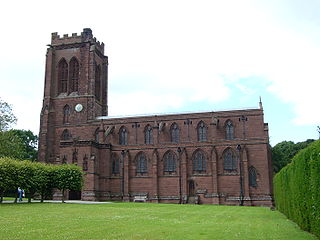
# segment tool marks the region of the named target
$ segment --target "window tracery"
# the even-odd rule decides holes
[[[204,152],[200,150],[199,150],[194,154],[193,161],[193,170],[196,171],[201,172],[206,171],[206,158]]]
[[[164,156],[164,172],[170,173],[175,172],[176,172],[176,155],[171,151],[167,152]]]
[[[180,139],[180,131],[178,125],[175,123],[173,123],[170,130],[171,130],[171,142],[175,143],[179,143]]]
[[[207,141],[207,130],[206,126],[202,120],[198,125],[198,141],[202,142]]]
[[[153,131],[151,126],[149,125],[148,125],[145,130],[145,144],[153,144]]]
[[[224,170],[231,171],[236,171],[237,169],[237,156],[234,151],[230,148],[229,148],[224,152],[223,156],[224,162]]]

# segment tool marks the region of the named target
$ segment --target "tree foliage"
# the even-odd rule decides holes
[[[295,143],[291,141],[284,141],[279,143],[272,148],[272,153],[273,169],[275,173],[279,172],[281,169],[291,162],[291,159],[301,150],[305,148],[315,141],[316,140],[310,139],[307,140],[303,142],[301,142]]]
[[[23,144],[23,154],[22,159],[34,161],[38,160],[37,159],[38,150],[37,152],[38,141],[38,136],[33,134],[33,132],[29,130],[24,130],[12,129],[14,130],[10,130],[10,132],[21,140]]]
[[[320,236],[320,178],[320,140],[311,144],[294,156],[292,162],[285,167],[278,173],[274,176],[274,196],[277,209],[287,215],[289,219],[294,221],[304,230],[315,233],[319,238]]]
[[[13,113],[11,106],[8,103],[4,101],[0,98],[0,132],[5,131],[9,129],[10,129],[11,125],[15,123],[16,123],[17,119]]]
[[[12,132],[10,131],[0,131],[0,157],[5,157],[17,159],[23,159],[25,155],[25,150],[24,152],[25,147],[22,140]]]

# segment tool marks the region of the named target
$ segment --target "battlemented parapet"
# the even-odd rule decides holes
[[[93,44],[103,55],[104,53],[104,43],[102,42],[100,43],[94,36],[93,38],[92,30],[89,28],[84,28],[82,33],[80,34],[74,33],[70,36],[67,34],[63,34],[62,38],[57,32],[52,33],[51,41],[51,45],[54,46],[65,45],[78,43],[89,42]]]

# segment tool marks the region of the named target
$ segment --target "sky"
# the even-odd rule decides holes
[[[91,28],[95,37],[105,43],[105,53],[109,58],[109,116],[124,115],[228,110],[258,107],[259,97],[262,98],[265,122],[269,123],[269,131],[271,146],[285,140],[296,142],[320,138],[316,127],[320,125],[319,97],[320,93],[320,0],[224,0],[199,0],[195,1],[183,0],[170,0],[155,1],[151,0],[85,1],[79,0],[60,1],[27,1],[18,0],[1,2],[0,25],[1,29],[0,46],[0,98],[11,104],[18,121],[15,128],[31,130],[38,135],[43,93],[46,45],[51,43],[51,32],[57,32],[61,35],[82,32],[83,28]]]

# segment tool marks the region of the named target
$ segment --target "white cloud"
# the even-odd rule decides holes
[[[266,4],[258,1],[163,1],[159,2],[149,1],[91,1],[90,6],[94,11],[88,10],[88,4],[84,1],[66,1],[57,0],[54,5],[50,5],[50,12],[45,2],[31,1],[18,1],[20,7],[16,8],[17,3],[8,1],[3,4],[4,13],[0,16],[0,21],[11,23],[3,25],[2,32],[7,36],[1,39],[0,79],[1,83],[0,96],[6,96],[19,114],[19,123],[26,123],[20,127],[37,129],[43,88],[43,82],[45,45],[50,43],[50,33],[58,30],[60,35],[66,33],[79,32],[85,27],[91,27],[95,36],[106,44],[106,53],[109,57],[109,102],[110,114],[120,115],[129,114],[174,111],[193,102],[206,102],[211,105],[230,99],[232,88],[241,88],[245,96],[255,93],[256,88],[246,86],[241,79],[249,78],[266,79],[268,90],[287,103],[293,104],[296,115],[294,124],[318,124],[320,119],[320,111],[316,111],[318,99],[319,83],[320,43],[316,34],[318,30],[312,21],[319,22],[319,17],[315,16],[304,21],[300,11],[287,12],[292,8],[291,2],[287,1],[278,7],[278,1]],[[280,18],[284,12],[288,19]],[[299,12],[298,19],[293,18]]]

